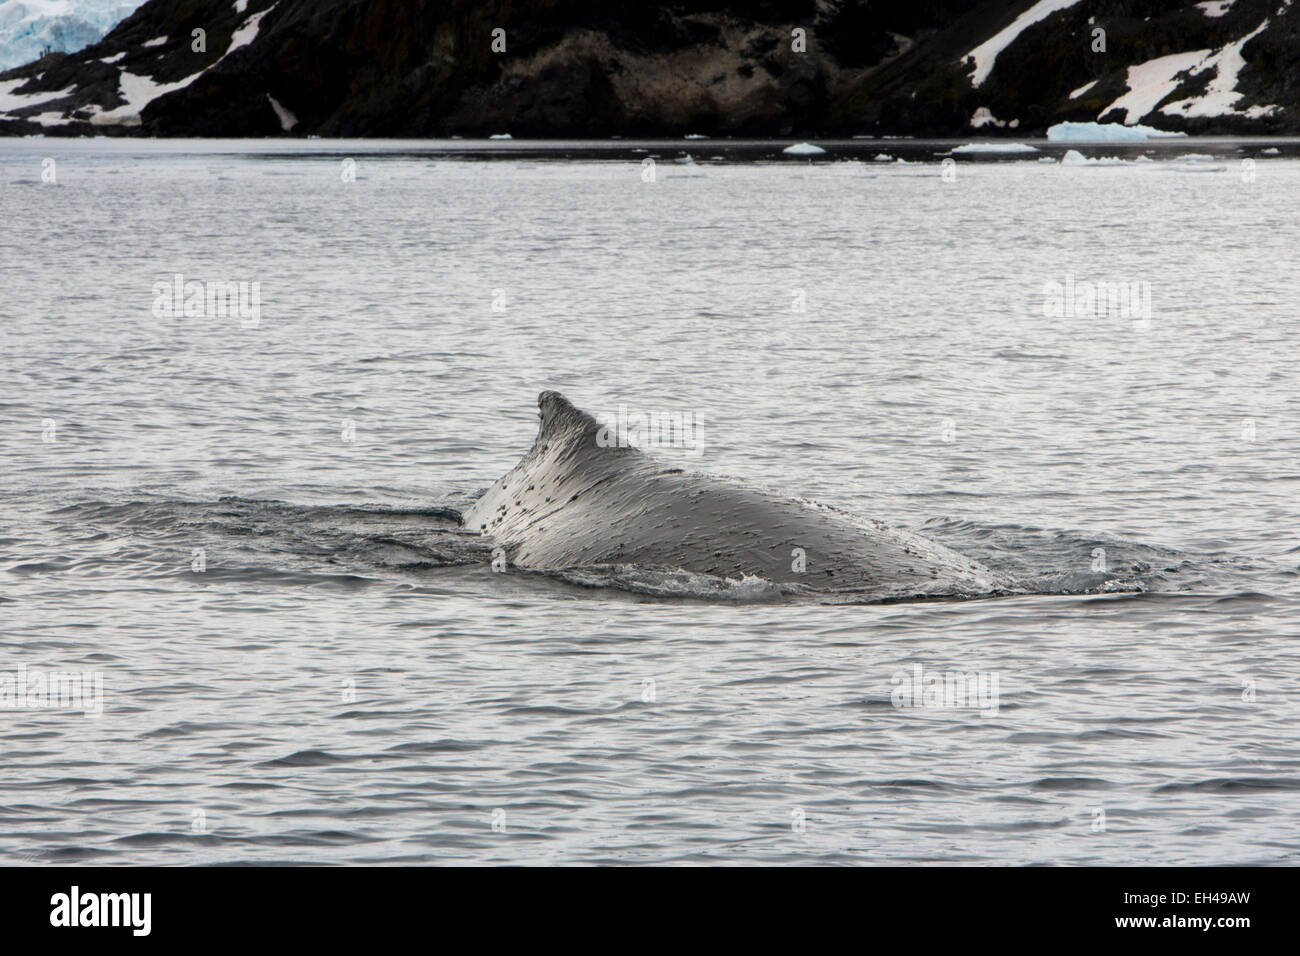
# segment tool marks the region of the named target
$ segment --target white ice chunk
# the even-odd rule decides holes
[[[1074,166],[1117,166],[1128,165],[1127,161],[1119,157],[1106,157],[1088,158],[1078,151],[1071,149],[1065,153],[1061,160],[1061,165]]]
[[[1054,125],[1047,130],[1047,139],[1051,142],[1110,142],[1143,141],[1154,138],[1185,137],[1186,133],[1162,131],[1146,125],[1125,125],[1109,123],[1104,124],[1092,122],[1068,122]]]
[[[951,153],[958,154],[1001,154],[1034,153],[1039,151],[1034,147],[1026,144],[1010,142],[1006,143],[970,143],[954,148]]]
[[[818,146],[805,142],[786,147],[783,151],[784,154],[802,156],[823,155],[826,151]]]

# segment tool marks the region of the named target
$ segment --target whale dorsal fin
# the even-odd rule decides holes
[[[539,393],[538,401],[540,424],[537,442],[545,442],[564,435],[577,434],[593,438],[600,424],[590,415],[578,408],[557,391],[550,390]]]

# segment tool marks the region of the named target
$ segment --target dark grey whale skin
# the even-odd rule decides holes
[[[597,443],[598,422],[555,391],[539,395],[540,430],[532,448],[512,470],[491,486],[463,515],[463,526],[486,534],[512,564],[525,569],[561,570],[596,565],[625,565],[664,570],[677,569],[735,579],[753,574],[774,582],[835,591],[863,591],[875,596],[975,596],[1005,589],[1010,583],[980,564],[928,539],[869,520],[862,520],[808,501],[784,497],[732,481],[673,468],[634,447],[603,447]],[[795,548],[806,552],[806,569],[796,571]]]

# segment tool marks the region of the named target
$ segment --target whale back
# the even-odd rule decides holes
[[[682,570],[736,579],[753,574],[771,581],[820,588],[937,594],[986,592],[997,585],[988,569],[928,539],[806,501],[782,496],[737,482],[674,468],[638,449],[601,440],[601,424],[554,391],[539,395],[540,426],[532,447],[512,470],[492,485],[464,515],[463,525],[486,534],[505,551],[510,562],[522,568],[555,570],[597,565],[626,565],[665,570]]]

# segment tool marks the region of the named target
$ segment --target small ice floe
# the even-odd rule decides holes
[[[1145,141],[1149,139],[1186,136],[1186,133],[1161,131],[1152,127],[1139,124],[1129,125],[1115,123],[1077,122],[1064,122],[1049,127],[1046,135],[1048,142],[1112,142]]]
[[[885,153],[879,153],[874,158],[874,162],[893,162],[894,158],[890,155]]]
[[[1190,153],[1177,156],[1175,161],[1182,163],[1197,163],[1214,162],[1213,155],[1200,153]]]
[[[490,140],[512,140],[513,138],[511,134],[507,133],[502,133],[498,134],[492,134],[487,138]]]
[[[1034,153],[1038,152],[1037,148],[1023,143],[969,143],[952,149],[952,154],[1007,154]]]
[[[684,138],[688,140],[705,140],[711,138],[705,134],[692,133],[690,134],[686,134]]]
[[[1261,150],[1260,155],[1280,155],[1280,150],[1275,147],[1269,147]]]
[[[806,142],[802,142],[786,147],[782,152],[787,155],[802,156],[809,156],[822,155],[826,153],[824,149],[815,145]]]
[[[687,165],[693,165],[695,162],[694,158],[689,154],[684,154],[683,156],[675,158],[674,162]]]
[[[1061,165],[1074,166],[1118,166],[1129,165],[1123,158],[1111,156],[1107,157],[1088,158],[1078,151],[1071,149],[1066,152],[1061,160]]]

